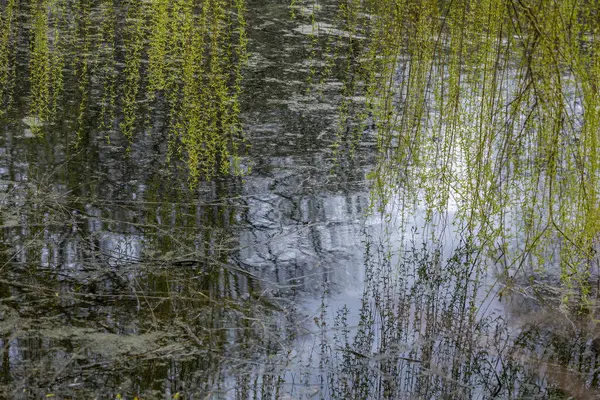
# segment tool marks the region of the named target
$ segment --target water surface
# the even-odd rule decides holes
[[[501,284],[493,272],[474,269],[472,249],[452,227],[452,209],[434,228],[426,228],[423,214],[404,216],[396,206],[403,193],[393,193],[385,213],[374,209],[367,176],[376,166],[375,133],[367,118],[355,139],[339,139],[341,71],[336,71],[315,90],[316,41],[350,37],[333,27],[333,5],[323,1],[318,13],[325,35],[315,40],[310,7],[299,7],[293,19],[287,3],[253,0],[246,4],[247,55],[241,50],[237,9],[221,14],[217,5],[205,17],[230,21],[230,32],[210,24],[189,40],[215,39],[193,58],[169,59],[164,35],[147,33],[145,25],[178,32],[175,24],[201,26],[202,11],[181,0],[176,14],[165,2],[2,2],[7,75],[0,75],[5,109],[0,126],[0,216],[2,225],[0,275],[1,394],[8,398],[264,398],[289,399],[312,398],[594,398],[598,386],[596,329],[543,307],[533,290],[501,297]],[[195,143],[225,146],[204,174],[190,169],[190,154],[205,154]]]

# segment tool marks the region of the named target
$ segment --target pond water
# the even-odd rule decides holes
[[[0,398],[117,399],[305,399],[596,398],[600,395],[595,320],[559,313],[551,284],[528,281],[515,291],[505,290],[511,283],[475,265],[477,256],[452,227],[452,209],[437,226],[427,228],[423,214],[403,215],[397,203],[403,192],[390,194],[385,213],[376,210],[368,176],[378,163],[375,131],[367,121],[355,142],[339,139],[339,103],[342,78],[335,73],[316,90],[311,88],[316,47],[311,16],[314,8],[297,6],[293,18],[288,3],[275,0],[248,0],[244,14],[247,42],[242,50],[236,2],[211,1],[205,14],[181,0],[175,13],[166,1],[6,1],[1,2],[2,111],[0,147],[0,318]],[[237,154],[227,153],[212,133],[238,129],[245,133]],[[201,163],[194,179],[190,164],[209,153],[206,147],[219,154],[213,164],[231,160],[223,169],[243,171],[231,176]],[[345,32],[334,28],[333,5],[325,2],[318,7],[327,37],[345,38]],[[186,37],[186,27],[199,23],[197,15],[227,23],[206,26],[197,36]],[[186,43],[202,42],[200,54],[186,58]],[[146,23],[157,32],[148,45]]]

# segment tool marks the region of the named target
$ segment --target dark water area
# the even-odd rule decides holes
[[[598,342],[594,318],[576,318],[557,311],[547,282],[528,282],[515,292],[490,272],[477,272],[468,243],[444,229],[436,232],[453,237],[442,245],[427,243],[424,235],[394,232],[397,220],[374,210],[368,175],[377,164],[376,137],[368,120],[354,139],[340,139],[338,111],[343,80],[337,68],[316,90],[313,66],[333,55],[315,54],[310,5],[296,7],[292,18],[288,2],[249,0],[244,13],[247,45],[241,50],[237,4],[213,1],[206,18],[220,21],[170,47],[168,36],[182,26],[194,26],[202,12],[182,0],[176,3],[180,14],[161,15],[168,2],[57,1],[53,2],[2,1],[2,102],[0,152],[0,398],[23,399],[342,399],[599,398]],[[219,155],[193,181],[189,166],[208,149]],[[205,51],[185,61],[185,43],[203,40]],[[333,25],[335,7],[325,2],[318,7],[321,22]],[[167,29],[168,34],[147,37],[146,24]],[[330,30],[329,37],[344,38],[344,32]],[[351,54],[356,43],[341,48]],[[415,228],[423,218],[413,215]],[[217,131],[227,139],[212,138]]]

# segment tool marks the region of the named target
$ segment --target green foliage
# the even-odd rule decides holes
[[[157,91],[164,91],[167,87],[167,50],[169,43],[169,11],[168,9],[169,1],[163,0],[154,0],[151,3],[152,14],[151,12],[150,35],[148,53],[148,92],[149,100],[153,100]]]
[[[108,129],[112,128],[115,119],[116,97],[116,88],[117,84],[115,66],[115,33],[116,15],[113,2],[112,0],[104,0],[101,5],[102,21],[100,28],[100,47],[97,55],[101,57],[102,61],[99,73],[102,84],[102,96],[100,103],[99,128],[104,129]],[[106,138],[111,138],[108,134]]]
[[[32,14],[31,50],[29,61],[29,68],[31,88],[29,105],[30,111],[31,129],[39,135],[44,124],[51,122],[57,110],[60,98],[63,91],[63,71],[65,64],[63,53],[64,41],[59,24],[59,17],[64,17],[64,1],[55,1],[44,0],[30,3]],[[51,15],[56,16],[51,19]]]
[[[9,0],[0,10],[0,97],[0,118],[5,114],[8,104],[8,98],[10,98],[10,89],[12,72],[10,62],[14,52],[14,39],[16,0]]]
[[[47,121],[50,111],[51,92],[51,70],[50,59],[48,13],[49,2],[45,0],[32,3],[33,11],[33,35],[30,62],[31,96],[30,105],[32,117],[38,120],[31,127],[38,127],[43,123]]]
[[[599,157],[598,150],[600,109],[597,83],[599,79],[598,3],[574,1],[529,3],[515,0],[407,1],[339,1],[338,20],[348,38],[333,47],[345,64],[336,153],[340,158],[343,143],[361,133],[366,110],[375,118],[380,162],[372,173],[375,199],[383,211],[392,194],[401,195],[406,212],[423,206],[428,222],[441,217],[449,210],[456,210],[461,231],[468,232],[493,260],[512,273],[560,268],[563,283],[569,287],[583,286],[598,258],[600,238]],[[366,99],[362,108],[354,100],[359,95]]]
[[[177,61],[170,80],[163,80],[158,64],[152,67],[150,86],[159,90],[163,87],[172,93],[182,93],[181,97],[169,95],[172,143],[180,154],[186,154],[190,184],[195,186],[201,178],[209,178],[217,173],[239,172],[238,147],[242,138],[238,119],[239,107],[238,97],[242,89],[242,68],[246,61],[246,38],[243,0],[238,0],[232,4],[222,1],[206,1],[197,12],[189,1],[175,1],[172,10],[172,27],[169,59]],[[160,58],[160,45],[153,51],[157,54],[150,59]]]
[[[244,0],[180,0],[173,2],[161,0],[146,1],[130,0],[124,3],[56,0],[40,0],[22,3],[11,0],[4,5],[0,27],[0,86],[3,102],[8,102],[16,63],[14,46],[21,31],[15,29],[15,18],[21,6],[31,26],[26,42],[30,44],[25,56],[28,61],[27,79],[29,92],[27,124],[40,136],[46,123],[71,123],[71,121],[53,121],[58,108],[73,116],[74,145],[85,139],[97,129],[105,132],[107,140],[120,137],[125,139],[127,151],[149,129],[162,129],[169,140],[169,148],[187,164],[190,185],[194,186],[204,179],[210,180],[217,174],[241,173],[239,153],[244,140],[238,117],[240,112],[239,97],[242,90],[242,72],[247,59],[246,49],[247,41]],[[65,86],[70,92],[66,97]]]
[[[124,40],[125,46],[125,66],[124,70],[125,80],[124,86],[123,111],[124,117],[120,125],[121,131],[131,142],[134,138],[134,132],[138,109],[138,93],[140,89],[141,81],[141,70],[142,54],[144,46],[145,31],[144,10],[145,4],[138,0],[129,0],[127,4],[126,24]]]

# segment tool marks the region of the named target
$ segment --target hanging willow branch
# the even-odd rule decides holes
[[[8,106],[20,57],[27,61],[21,90],[27,95],[27,114],[19,117],[39,138],[51,131],[45,127],[75,122],[69,131],[76,132],[75,144],[94,136],[99,129],[106,139],[124,139],[127,152],[151,130],[161,130],[169,140],[170,155],[175,155],[185,162],[190,186],[194,187],[202,180],[211,180],[216,174],[240,173],[239,152],[244,142],[239,116],[240,110],[239,99],[242,89],[242,70],[247,60],[246,6],[244,0],[154,0],[150,1],[130,0],[119,3],[103,0],[99,2],[55,0],[37,0],[17,2],[12,0],[0,3],[0,100],[5,107],[0,107],[2,116]],[[17,29],[16,15],[21,15],[29,29]],[[18,43],[28,43],[24,51],[17,51]]]
[[[348,126],[348,104],[353,96],[366,95],[366,109],[375,116],[380,161],[371,175],[378,201],[384,208],[392,193],[400,192],[405,200],[405,210],[423,203],[428,221],[455,208],[464,232],[510,273],[521,271],[526,267],[538,271],[560,270],[562,280],[568,287],[585,282],[598,264],[600,245],[600,159],[598,151],[600,107],[597,83],[600,79],[599,4],[595,1],[527,2],[519,0],[390,1],[376,0],[352,1],[339,1],[338,19],[344,21],[351,15],[369,16],[358,20],[361,25],[348,27],[348,36],[361,43],[361,55],[346,55],[354,67],[348,73],[341,108],[340,124]],[[369,34],[359,37],[358,31]]]

